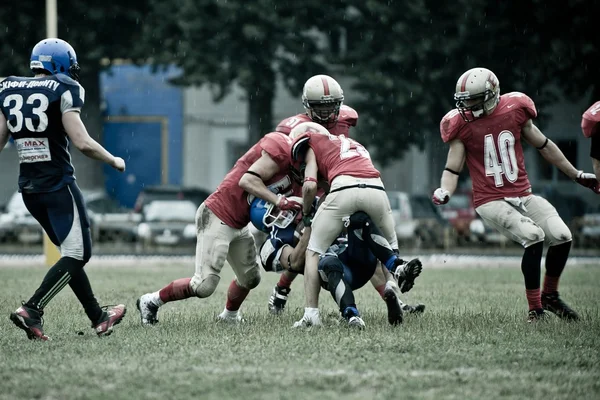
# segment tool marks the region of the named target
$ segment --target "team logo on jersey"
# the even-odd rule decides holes
[[[20,164],[27,163],[34,163],[51,161],[51,155],[47,138],[21,138],[15,140]]]

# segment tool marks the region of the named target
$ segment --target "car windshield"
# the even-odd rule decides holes
[[[145,220],[150,222],[154,221],[187,222],[191,223],[195,221],[196,206],[190,201],[154,201],[147,205],[144,209]]]

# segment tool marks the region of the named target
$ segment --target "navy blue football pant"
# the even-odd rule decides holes
[[[60,248],[61,258],[47,273],[42,283],[30,300],[25,304],[29,306],[43,309],[68,283],[83,306],[92,323],[97,323],[102,316],[102,311],[92,291],[87,275],[83,269],[91,256],[91,237],[90,226],[82,194],[76,183],[72,182],[58,190],[46,193],[23,193],[23,199],[27,208],[32,215],[40,224],[53,243]]]

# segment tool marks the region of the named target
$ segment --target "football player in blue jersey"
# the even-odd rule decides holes
[[[29,66],[35,77],[24,77],[10,76],[0,83],[0,150],[4,148],[10,134],[14,140],[18,154],[20,169],[18,185],[27,209],[40,224],[53,243],[60,248],[61,257],[55,265],[50,268],[39,287],[30,299],[9,316],[14,324],[25,331],[29,339],[49,340],[43,330],[42,314],[48,304],[68,283],[82,305],[97,335],[108,336],[125,315],[126,309],[123,304],[110,307],[100,307],[93,293],[87,275],[83,268],[91,256],[91,238],[89,221],[81,192],[76,183],[69,148],[69,142],[88,157],[105,162],[122,173],[125,169],[124,160],[111,154],[90,137],[80,117],[85,97],[84,89],[78,82],[80,69],[74,49],[65,41],[55,38],[48,38],[39,42],[32,50]]]
[[[339,307],[341,313],[350,326],[363,329],[365,325],[356,306],[353,291],[362,287],[372,278],[377,268],[383,268],[389,277],[390,272],[398,282],[401,293],[407,292],[414,286],[414,281],[422,271],[422,264],[417,258],[406,263],[396,255],[378,228],[365,212],[357,212],[345,220],[346,232],[335,241],[325,254],[320,257],[318,267],[322,287],[329,290]],[[272,204],[260,199],[255,199],[251,206],[251,221],[256,228],[264,232],[268,232],[269,236],[261,247],[259,254],[261,264],[265,270],[281,273],[286,270],[301,273],[304,268],[304,259],[310,234],[310,226],[306,227],[297,219],[298,212],[291,210],[279,210]],[[421,313],[425,308],[424,304],[412,305],[403,304],[397,296],[391,296],[388,301],[394,302],[393,307],[388,306],[388,319],[391,324],[402,323],[402,312]],[[308,325],[295,323],[299,326]]]

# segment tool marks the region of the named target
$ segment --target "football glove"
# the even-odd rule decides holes
[[[444,189],[440,188],[439,188],[434,191],[432,198],[432,202],[436,205],[440,205],[448,203],[450,196],[448,191]]]
[[[591,173],[584,173],[583,171],[579,171],[575,180],[579,184],[590,189],[596,193],[596,194],[600,194],[600,183],[597,179],[595,175]]]
[[[294,200],[286,198],[285,196],[281,195],[280,194],[276,207],[280,209],[281,210],[299,210],[302,208],[302,204]]]

